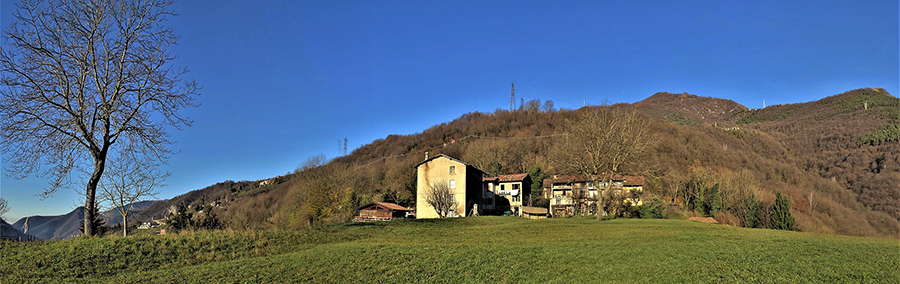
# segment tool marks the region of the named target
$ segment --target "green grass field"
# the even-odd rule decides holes
[[[893,239],[875,239],[731,227],[678,220],[619,219],[605,222],[577,218],[534,220],[509,217],[476,217],[442,220],[410,220],[371,224],[344,224],[307,231],[283,232],[193,232],[178,235],[121,237],[37,243],[0,242],[0,283],[41,282],[180,283],[281,283],[285,282],[368,283],[398,282],[477,283],[497,282],[512,283],[588,283],[679,282],[702,283],[760,282],[799,283],[811,282],[842,283],[900,283],[900,241]]]

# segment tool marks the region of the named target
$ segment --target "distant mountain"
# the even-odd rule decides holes
[[[129,215],[129,225],[164,218],[174,209],[181,205],[186,206],[197,206],[217,202],[221,204],[233,200],[233,194],[240,194],[251,189],[259,189],[263,181],[251,182],[245,181],[239,182],[225,181],[200,189],[191,191],[169,199],[135,202]],[[68,239],[79,235],[84,211],[82,206],[65,215],[47,216],[31,216],[19,219],[11,227],[22,232],[26,219],[28,223],[28,234],[36,237],[41,240],[60,239]],[[100,219],[104,220],[106,226],[111,227],[119,224],[123,221],[121,214],[114,208],[101,213]]]
[[[84,213],[84,207],[78,207],[69,213],[64,215],[50,216],[33,216],[22,218],[11,225],[15,228],[20,231],[36,237],[41,240],[60,239],[68,239],[80,235],[80,225],[83,219]],[[27,220],[27,233],[24,228]]]
[[[145,214],[143,214],[145,210],[157,202],[164,202],[167,200],[153,200],[149,201],[140,201],[135,203],[131,205],[130,212],[128,215],[129,223],[133,224],[139,222],[148,221],[146,220],[150,218],[143,218]],[[101,217],[105,222],[106,226],[113,226],[117,225],[121,223],[123,219],[120,212],[115,208],[113,208],[103,213]]]
[[[0,239],[15,240],[28,240],[33,239],[33,237],[25,234],[6,222],[5,220],[0,219]]]

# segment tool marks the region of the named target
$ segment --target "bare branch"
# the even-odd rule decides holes
[[[437,213],[440,218],[452,217],[453,214],[457,209],[459,205],[454,195],[454,193],[447,182],[442,180],[439,180],[430,185],[429,189],[425,194],[425,200]]]
[[[172,2],[167,0],[27,0],[19,3],[15,23],[3,32],[4,42],[0,55],[0,121],[2,135],[2,151],[9,166],[5,169],[11,177],[20,178],[36,173],[50,178],[51,182],[42,195],[47,198],[60,188],[67,187],[88,177],[85,192],[87,212],[92,215],[97,187],[103,177],[107,156],[124,157],[135,155],[148,160],[152,167],[164,163],[172,153],[167,147],[173,143],[166,128],[190,126],[191,120],[178,113],[182,108],[198,106],[194,101],[201,87],[192,80],[186,81],[181,77],[188,72],[185,68],[178,69],[171,63],[178,57],[168,50],[179,39],[170,28],[162,24],[174,13],[168,10]]]

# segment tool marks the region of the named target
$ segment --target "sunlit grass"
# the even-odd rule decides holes
[[[585,219],[561,219],[531,220],[508,217],[478,217],[446,220],[417,220],[372,224],[348,224],[301,232],[199,232],[180,235],[109,239],[87,239],[39,244],[2,244],[3,253],[14,252],[13,262],[3,255],[3,283],[75,279],[103,282],[170,282],[187,283],[210,282],[330,282],[344,283],[421,282],[554,282],[559,283],[602,282],[681,282],[704,283],[733,282],[849,282],[894,283],[900,278],[900,243],[896,240],[820,235],[805,233],[739,228],[675,220],[646,220],[624,219],[602,222]],[[28,259],[61,263],[47,266],[36,265]],[[90,259],[109,258],[105,262]]]

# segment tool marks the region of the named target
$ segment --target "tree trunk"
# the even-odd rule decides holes
[[[123,215],[123,220],[122,224],[123,228],[123,237],[127,237],[127,215]]]
[[[95,163],[94,161],[95,168],[88,182],[85,194],[84,225],[84,235],[90,237],[95,235],[93,220],[98,216],[95,216],[97,186],[101,178],[105,168],[105,151],[95,159]]]

